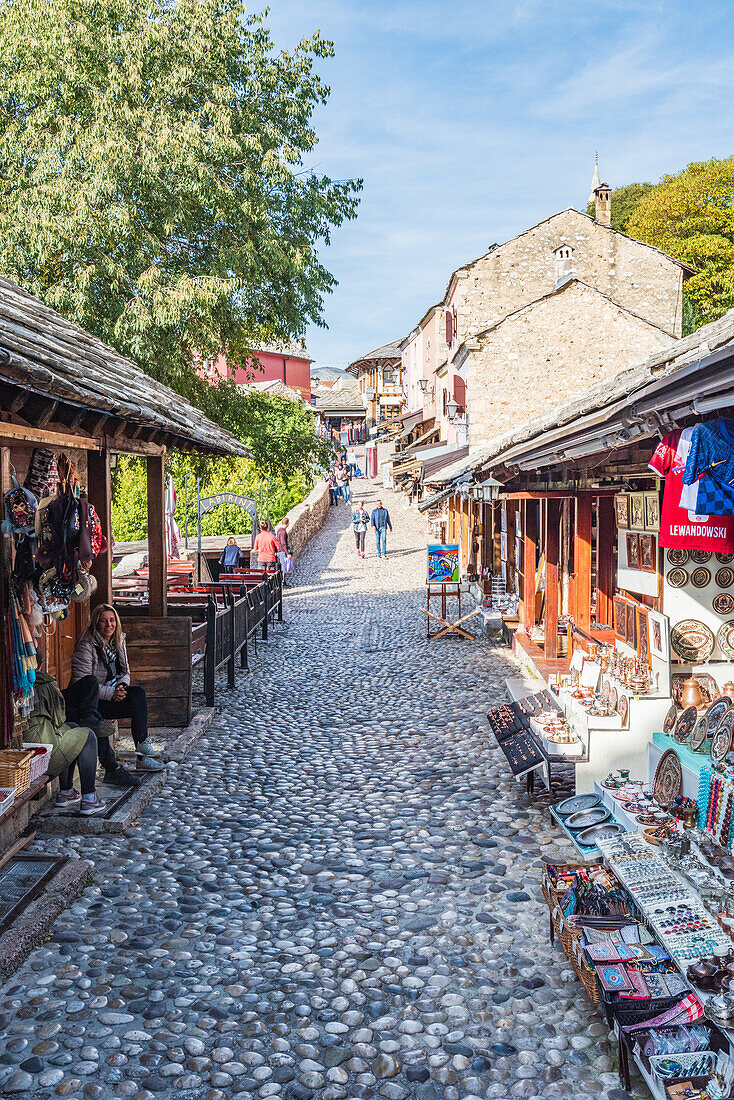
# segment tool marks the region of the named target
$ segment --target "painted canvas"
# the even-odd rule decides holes
[[[446,583],[459,581],[459,544],[428,545],[428,571],[427,575],[428,583]]]

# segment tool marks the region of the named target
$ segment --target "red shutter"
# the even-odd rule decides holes
[[[453,322],[453,315],[450,311],[446,311],[446,340],[449,347],[453,341],[453,331],[454,327]]]
[[[444,387],[442,391],[443,399],[443,415],[445,416],[447,415],[448,393],[447,389]]]
[[[459,407],[460,412],[464,412],[466,405],[466,388],[464,379],[455,374],[453,382],[453,392],[454,400]]]

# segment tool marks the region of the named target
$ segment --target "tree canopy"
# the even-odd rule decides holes
[[[239,355],[242,348],[301,335],[308,322],[322,323],[323,300],[335,280],[319,260],[318,245],[329,242],[330,229],[355,216],[360,181],[333,181],[308,169],[305,161],[317,142],[311,115],[330,93],[315,70],[316,62],[333,54],[332,45],[317,33],[290,51],[276,52],[262,15],[248,15],[242,0],[7,0],[0,7],[0,266],[3,272],[64,314],[139,362],[151,374],[189,396],[195,381],[193,353]]]
[[[663,177],[658,185],[641,199],[629,222],[628,233],[688,263],[697,271],[686,281],[684,292],[689,305],[687,329],[715,319],[734,306],[734,156],[723,159],[692,163],[678,174]]]

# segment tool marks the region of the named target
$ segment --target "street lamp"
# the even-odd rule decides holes
[[[497,500],[503,484],[491,477],[482,482],[473,484],[470,489],[471,494],[476,502],[480,502],[489,503]]]
[[[418,385],[423,395],[428,395],[433,398],[434,393],[434,389],[429,384],[429,379],[423,377],[418,379]]]
[[[459,410],[459,406],[457,402],[452,399],[447,404],[447,413],[448,417],[451,421],[455,420],[458,414]]]

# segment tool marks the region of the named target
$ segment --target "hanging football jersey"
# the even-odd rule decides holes
[[[698,509],[712,516],[734,516],[734,421],[721,417],[713,421],[695,425],[682,481],[687,485],[698,484]]]
[[[697,549],[715,552],[734,552],[734,517],[712,517],[699,511],[698,484],[684,484],[683,475],[690,452],[694,427],[669,433],[659,443],[649,463],[650,467],[665,480],[659,538],[660,547],[675,549]]]

